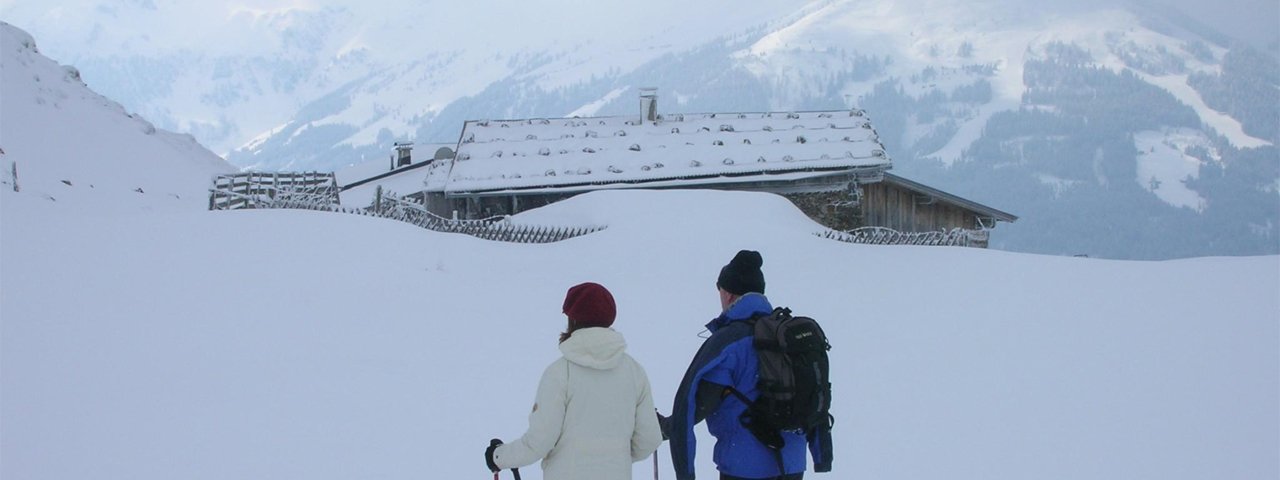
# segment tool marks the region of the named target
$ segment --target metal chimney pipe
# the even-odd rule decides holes
[[[658,116],[657,111],[657,100],[656,87],[644,87],[640,89],[640,97],[641,117],[642,121],[652,122],[657,121]]]

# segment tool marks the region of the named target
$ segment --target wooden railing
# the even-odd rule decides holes
[[[903,232],[883,227],[864,227],[846,231],[828,230],[814,234],[822,237],[848,243],[880,245],[916,245],[939,246],[958,246],[986,248],[990,232],[983,230],[972,230],[957,228],[946,231],[916,232]]]
[[[441,217],[430,212],[420,203],[407,197],[402,197],[390,192],[380,191],[375,197],[374,204],[369,208],[375,215],[407,222],[434,231],[465,234],[488,240],[521,243],[551,243],[603,230],[605,226],[565,227],[511,224],[506,216],[494,217],[476,220],[458,220]]]
[[[605,226],[565,227],[511,224],[506,216],[475,220],[458,220],[441,217],[430,212],[422,204],[379,188],[372,205],[367,208],[348,208],[339,204],[338,188],[332,174],[304,173],[246,173],[216,177],[210,193],[210,210],[244,209],[249,208],[301,209],[372,216],[397,220],[435,231],[464,234],[488,240],[519,243],[546,243],[555,242],[603,230]]]
[[[277,203],[327,203],[335,205],[339,203],[339,190],[333,173],[309,172],[278,172],[274,173],[254,172],[247,172],[238,174],[222,175],[215,178],[210,193],[209,210],[226,210],[252,208],[270,208]]]

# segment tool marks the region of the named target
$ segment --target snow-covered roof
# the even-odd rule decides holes
[[[477,121],[465,122],[456,157],[448,168],[434,167],[427,181],[427,190],[457,194],[538,189],[561,190],[576,188],[598,188],[611,185],[642,185],[677,180],[711,184],[726,178],[748,180],[755,176],[781,180],[780,174],[803,172],[832,172],[888,168],[891,163],[866,115],[860,110],[756,113],[676,114],[661,116],[655,121],[640,122],[639,116]]]
[[[416,164],[393,171],[390,171],[385,175],[354,184],[343,185],[343,189],[340,193],[340,203],[345,206],[364,207],[371,205],[378,187],[381,186],[385,192],[392,192],[398,195],[407,195],[416,193],[422,190],[425,170],[418,168],[427,164]]]

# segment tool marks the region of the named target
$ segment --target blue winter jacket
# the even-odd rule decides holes
[[[751,399],[757,398],[758,359],[752,344],[753,334],[750,319],[771,313],[773,309],[766,296],[756,293],[747,293],[706,326],[711,333],[692,361],[678,389],[670,418],[669,436],[672,460],[678,480],[691,480],[695,478],[694,460],[696,449],[694,430],[699,385],[704,382],[732,387]],[[720,406],[706,417],[707,428],[716,439],[714,462],[721,473],[741,478],[766,478],[802,472],[806,469],[805,448],[808,443],[817,471],[830,471],[830,437],[828,432],[824,435],[804,435],[799,433],[783,432],[785,445],[781,452],[781,461],[785,471],[779,472],[779,456],[758,441],[740,422],[739,417],[748,407],[734,395],[722,396]]]

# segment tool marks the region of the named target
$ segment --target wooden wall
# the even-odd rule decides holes
[[[953,228],[980,229],[975,213],[955,206],[937,201],[930,202],[933,198],[884,182],[863,185],[864,193],[862,201],[862,226],[881,226],[905,232],[915,232],[949,230]]]

